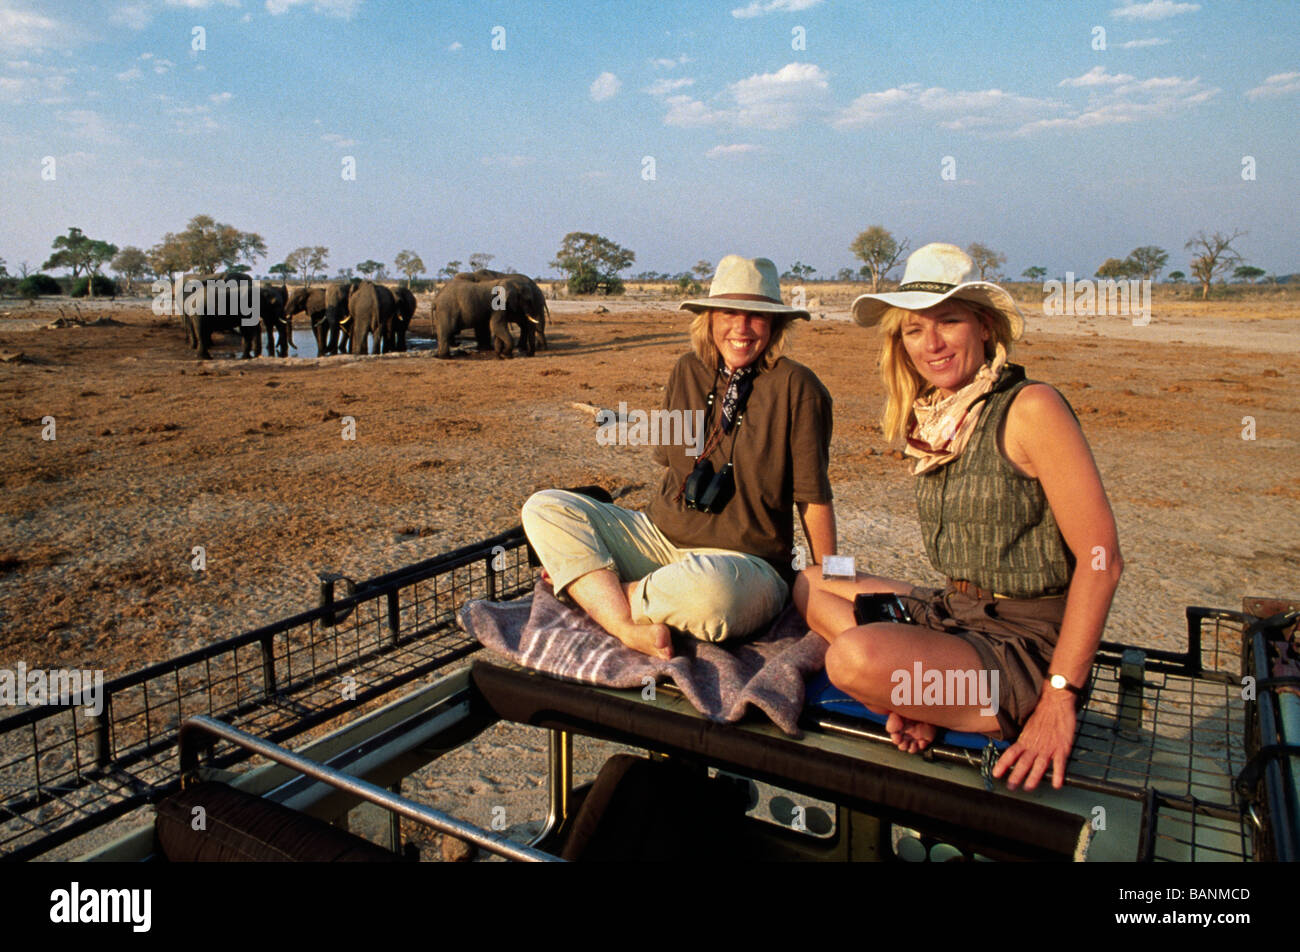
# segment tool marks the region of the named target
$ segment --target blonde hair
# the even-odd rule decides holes
[[[690,333],[692,350],[707,367],[716,368],[722,359],[713,339],[712,326],[712,308],[696,312],[690,327]],[[764,370],[770,369],[782,353],[787,343],[787,334],[793,322],[793,315],[776,312],[749,312],[771,317],[771,330],[769,342],[756,363]]]
[[[882,420],[882,428],[887,439],[892,440],[905,433],[911,420],[914,401],[932,389],[915,368],[903,345],[901,333],[903,321],[914,311],[891,307],[884,314],[880,323],[881,332],[885,338],[879,361],[882,380],[886,391],[886,400]],[[1012,333],[1009,318],[999,310],[971,300],[951,298],[946,303],[959,303],[986,326],[990,333],[984,347],[986,360],[994,356],[997,344],[1001,343],[1009,355],[1012,345]]]

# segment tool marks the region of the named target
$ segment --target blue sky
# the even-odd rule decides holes
[[[1170,267],[1188,271],[1183,244],[1199,230],[1248,231],[1236,245],[1249,262],[1276,273],[1300,272],[1300,230],[1295,225],[1300,159],[1294,139],[1300,107],[1300,34],[1294,2],[841,3],[830,0],[735,0],[719,3],[416,2],[381,0],[0,0],[0,259],[41,264],[53,238],[75,224],[92,237],[147,248],[200,212],[264,236],[269,253],[259,273],[299,245],[327,245],[329,270],[413,248],[431,270],[477,251],[496,255],[493,264],[543,274],[567,231],[596,231],[635,251],[637,270],[680,271],[731,252],[772,257],[783,270],[798,258],[825,273],[856,264],[847,246],[866,227],[880,223],[915,247],[929,241],[982,242],[1005,254],[1012,277],[1032,265],[1089,275],[1105,259],[1151,243],[1170,251]],[[345,156],[355,160],[356,180],[342,178]],[[41,177],[46,156],[54,156],[54,180]],[[1254,159],[1255,179],[1241,177],[1246,155]]]

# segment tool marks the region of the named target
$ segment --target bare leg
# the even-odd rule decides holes
[[[913,586],[909,583],[858,572],[855,579],[822,579],[820,566],[812,566],[801,573],[796,579],[792,591],[794,603],[811,628],[832,644],[842,632],[857,625],[853,609],[854,598],[857,594],[884,593],[907,594]]]
[[[632,621],[629,598],[636,582],[622,583],[614,572],[608,569],[599,569],[582,576],[568,585],[567,593],[580,606],[600,625],[630,648],[665,660],[672,657],[671,632],[666,625],[651,623],[639,624]]]

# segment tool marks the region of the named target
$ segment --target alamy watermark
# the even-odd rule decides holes
[[[260,323],[260,283],[256,279],[232,277],[197,278],[193,276],[187,278],[183,272],[175,272],[170,278],[155,280],[150,287],[154,296],[151,308],[156,316],[181,315],[238,316],[242,326],[253,327]]]
[[[979,706],[981,715],[995,716],[999,709],[999,670],[925,669],[920,661],[915,661],[912,670],[898,669],[891,674],[891,703],[896,706]]]
[[[1101,280],[1083,279],[1076,281],[1073,272],[1066,272],[1065,281],[1049,280],[1044,282],[1043,314],[1047,316],[1108,316],[1131,317],[1133,326],[1144,326],[1149,324],[1151,316],[1151,281],[1147,279],[1116,280],[1109,278]]]
[[[617,411],[603,408],[596,415],[597,432],[596,438],[599,445],[656,446],[685,446],[687,456],[698,457],[702,451],[704,438],[705,410],[659,409],[648,411],[636,409],[628,410],[626,402],[620,401]]]
[[[87,714],[97,716],[103,713],[103,670],[55,669],[28,669],[25,663],[19,662],[14,669],[0,669],[0,706],[83,705]]]

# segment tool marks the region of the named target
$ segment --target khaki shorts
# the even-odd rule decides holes
[[[1062,597],[1032,599],[976,598],[950,588],[942,589],[914,587],[908,595],[900,596],[917,624],[962,638],[974,648],[986,669],[999,671],[1000,698],[997,718],[1003,740],[1014,740],[1035,707],[1058,640],[1066,599]]]
[[[630,598],[632,620],[665,624],[701,640],[715,642],[748,636],[761,630],[784,608],[790,589],[771,565],[759,557],[724,549],[676,547],[644,514],[561,489],[535,493],[523,506],[522,521],[527,536],[559,596],[574,580],[599,569],[613,570],[623,582],[640,581]]]

